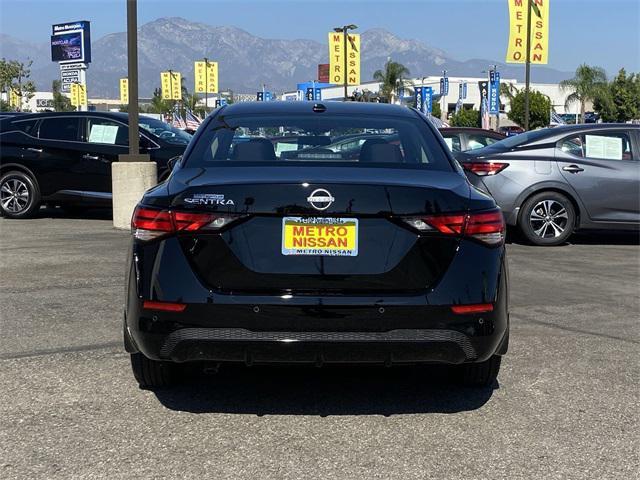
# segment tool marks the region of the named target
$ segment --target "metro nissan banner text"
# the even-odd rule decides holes
[[[328,36],[329,42],[330,74],[331,83],[338,84],[344,84],[344,38],[342,33],[329,32]],[[356,85],[360,84],[360,34],[348,34],[347,49],[348,60],[347,85]]]
[[[528,13],[528,0],[508,0],[509,4],[510,30],[509,41],[506,59],[507,63],[526,63],[526,36]],[[530,60],[532,64],[548,64],[549,14],[549,0],[533,0],[532,8],[531,35],[531,56]]]

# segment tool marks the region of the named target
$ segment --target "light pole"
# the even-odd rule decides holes
[[[139,112],[138,99],[138,66],[137,43],[137,0],[127,0],[127,16],[128,90],[128,124],[129,154],[118,156],[118,162],[112,162],[111,166],[112,174],[112,189],[113,221],[114,227],[124,229],[130,228],[132,213],[137,203],[146,191],[157,183],[157,167],[155,162],[151,162],[149,154],[140,154]]]
[[[525,98],[524,113],[525,117],[524,122],[524,130],[529,131],[530,103],[530,77],[531,55],[531,24],[532,4],[532,0],[527,0],[527,11],[528,9],[527,18],[526,41],[526,55],[525,78]]]
[[[343,43],[344,69],[343,73],[344,85],[344,101],[348,101],[348,55],[347,51],[348,41],[348,31],[357,29],[358,28],[355,24],[350,24],[339,27],[335,27],[334,31],[338,33],[342,32],[343,36]]]

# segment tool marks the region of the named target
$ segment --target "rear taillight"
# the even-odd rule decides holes
[[[213,213],[205,213],[183,212],[155,209],[141,206],[137,206],[133,214],[131,224],[134,237],[139,240],[148,241],[166,235],[184,231],[189,232],[204,230],[211,231],[218,230],[240,217],[236,215]]]
[[[463,162],[462,165],[465,170],[473,173],[479,176],[490,176],[495,175],[503,170],[509,166],[509,163],[493,162]]]
[[[447,235],[460,236],[469,237],[489,245],[498,245],[502,244],[504,240],[506,227],[502,213],[498,208],[494,210],[464,214],[444,215],[435,215],[420,217],[403,218],[403,221],[422,233],[436,232]]]
[[[456,314],[472,314],[485,313],[492,312],[494,308],[492,303],[487,303],[485,304],[477,304],[455,305],[451,306],[452,312]]]

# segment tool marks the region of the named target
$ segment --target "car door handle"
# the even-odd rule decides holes
[[[98,160],[101,158],[98,156],[88,154],[84,154],[82,157],[83,159],[88,160]]]
[[[43,149],[41,148],[27,147],[26,149],[29,151],[37,153],[42,153],[43,151]]]
[[[571,165],[567,166],[565,166],[564,165],[563,170],[571,173],[578,173],[584,171],[584,168],[582,168],[576,165]]]

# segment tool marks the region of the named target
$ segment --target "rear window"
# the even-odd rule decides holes
[[[77,141],[79,138],[80,118],[76,117],[57,117],[55,118],[49,118],[42,120],[39,130],[39,138],[44,139],[72,141]]]
[[[419,168],[451,171],[452,168],[444,151],[429,128],[419,119],[365,115],[327,115],[326,114],[275,116],[269,115],[219,116],[207,125],[207,129],[199,136],[193,149],[186,160],[186,167],[261,165],[312,165],[317,163],[350,166],[374,166],[398,168]]]
[[[35,128],[38,121],[37,119],[33,120],[17,121],[13,122],[12,127],[17,130],[21,131],[34,137],[36,133]]]

